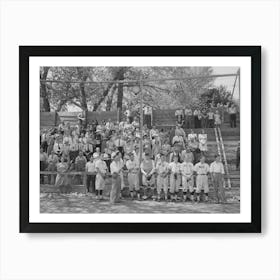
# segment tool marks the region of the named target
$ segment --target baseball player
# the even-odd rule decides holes
[[[97,199],[103,199],[103,191],[105,186],[105,182],[107,171],[108,171],[107,166],[102,156],[99,156],[96,160],[95,164],[96,172],[97,172],[96,177],[96,184],[95,182],[97,194],[98,195]]]
[[[180,171],[182,175],[182,180],[183,194],[183,198],[185,202],[187,199],[187,193],[189,190],[190,194],[190,198],[192,202],[194,199],[194,186],[193,177],[194,167],[191,161],[193,159],[189,156],[185,156],[184,161],[181,165],[180,167]]]
[[[178,160],[179,158],[176,154],[173,158],[173,162],[169,163],[170,175],[170,186],[171,200],[176,202],[178,193],[181,180],[180,169],[180,165],[181,165]]]
[[[205,164],[205,158],[206,157],[202,156],[199,162],[195,165],[194,170],[196,173],[197,174],[196,179],[196,194],[197,202],[201,201],[200,200],[200,194],[202,189],[203,189],[205,196],[205,201],[208,201],[208,195],[209,191],[208,180],[209,166],[206,162]]]
[[[168,162],[166,160],[166,155],[163,153],[160,154],[160,159],[157,163],[156,165],[157,181],[157,198],[159,202],[160,200],[160,196],[162,189],[164,192],[165,196],[165,200],[169,199],[168,198],[168,182],[169,166]]]
[[[136,157],[135,159],[133,152],[129,154],[129,158],[126,162],[126,166],[128,171],[128,180],[131,197],[133,200],[134,196],[134,192],[138,193],[137,194],[137,198],[140,199],[139,177],[139,162]]]

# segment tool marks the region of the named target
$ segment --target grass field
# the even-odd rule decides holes
[[[214,204],[211,191],[209,198],[209,202],[194,203],[189,201],[187,202],[167,202],[163,201],[159,202],[151,200],[140,201],[136,200],[132,200],[128,198],[124,199],[119,203],[111,205],[107,196],[103,201],[98,201],[92,194],[74,193],[65,194],[55,193],[41,193],[40,202],[40,212],[43,213],[156,213],[224,213],[240,213],[239,188],[233,188],[230,190],[226,190],[226,194],[228,202],[227,204]]]

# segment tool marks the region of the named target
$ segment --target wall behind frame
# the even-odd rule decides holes
[[[279,227],[280,223],[279,210],[279,161],[275,155],[279,155],[279,145],[274,143],[279,137],[279,128],[274,120],[279,120],[279,59],[280,39],[279,20],[280,2],[275,0],[263,1],[169,1],[111,1],[8,1],[4,0],[0,3],[1,81],[1,97],[0,104],[1,136],[0,233],[0,279],[179,279],[279,279]],[[19,234],[18,167],[18,45],[162,45],[262,45],[262,85],[263,177],[263,233],[259,235],[253,234],[198,234],[162,235],[56,234]]]

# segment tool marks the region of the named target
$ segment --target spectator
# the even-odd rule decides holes
[[[44,150],[41,146],[40,151],[40,171],[45,171],[45,170],[47,166],[47,162],[48,158],[46,152],[44,152]],[[43,184],[44,182],[44,175],[42,174],[40,174],[40,183]]]
[[[93,193],[95,192],[95,185],[96,173],[96,169],[95,165],[94,158],[95,157],[91,156],[90,161],[86,163],[85,171],[87,172],[86,178],[86,182],[87,190],[88,192]]]
[[[53,150],[52,149],[51,153],[48,158],[48,166],[47,170],[52,172],[56,172],[57,170],[57,164],[59,160],[57,155],[55,154]],[[54,174],[48,176],[49,180],[48,178],[50,184],[53,185],[55,182],[56,175]]]
[[[193,128],[193,120],[192,109],[190,107],[186,107],[185,110],[184,115],[185,113],[185,128],[189,129]]]
[[[217,203],[226,203],[226,200],[224,188],[224,177],[223,179],[224,173],[224,168],[219,155],[216,155],[215,157],[215,161],[211,163],[210,168],[211,178],[213,183],[216,199]]]
[[[214,128],[214,113],[212,109],[209,109],[208,114],[207,112],[208,118],[208,123],[207,127],[212,128]]]
[[[237,109],[235,105],[233,103],[229,108],[228,110],[230,118],[230,127],[232,128],[236,128],[236,123]]]
[[[178,108],[175,112],[175,116],[177,119],[177,124],[180,124],[180,126],[183,122],[184,115],[184,111],[183,108]]]

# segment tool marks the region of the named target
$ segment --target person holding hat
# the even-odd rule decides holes
[[[166,160],[166,155],[162,152],[160,155],[160,159],[157,163],[156,165],[157,183],[157,197],[158,201],[160,201],[161,193],[162,189],[164,191],[165,199],[166,201],[168,198],[168,182],[169,166],[168,162]]]
[[[215,192],[216,200],[217,198],[217,203],[226,203],[226,200],[224,188],[224,167],[222,161],[221,163],[221,158],[219,154],[215,155],[215,161],[211,163],[210,167],[210,171],[211,177],[213,184]]]
[[[108,171],[107,166],[104,160],[103,159],[102,155],[100,156],[98,156],[95,163],[96,173],[96,181],[95,185],[96,185],[97,198],[99,199],[103,199],[103,191],[105,186],[105,182],[107,171]]]
[[[121,155],[119,151],[115,151],[117,152],[113,152],[111,156],[112,158],[112,163],[110,164],[110,168],[112,176],[112,186],[110,194],[110,202],[113,203],[119,202],[121,194],[121,177],[123,166],[123,161],[121,161]]]
[[[135,159],[133,152],[129,153],[129,158],[126,162],[126,167],[128,171],[128,180],[131,197],[133,200],[134,196],[134,192],[138,193],[137,194],[137,198],[140,199],[139,177],[139,161],[136,160],[138,159]]]

